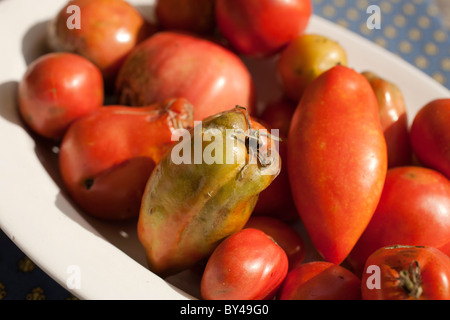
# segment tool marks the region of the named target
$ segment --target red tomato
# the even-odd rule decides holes
[[[222,34],[239,53],[252,56],[268,56],[278,52],[307,28],[312,11],[312,4],[310,0],[295,0],[291,1],[279,0],[218,0],[216,3],[216,17],[218,26]]]
[[[48,35],[50,45],[53,50],[74,52],[83,56],[91,61],[102,71],[107,88],[111,87],[118,71],[125,58],[136,45],[155,31],[155,27],[148,23],[138,11],[126,1],[120,0],[74,0],[68,2],[60,11],[50,24]],[[78,21],[79,28],[75,27]]]
[[[278,292],[277,299],[282,300],[361,300],[361,282],[359,278],[350,271],[338,265],[327,262],[318,261],[303,264],[292,270],[288,274]]]
[[[279,143],[279,152],[282,162],[281,170],[276,179],[272,182],[268,188],[261,192],[258,201],[254,210],[253,215],[270,216],[281,219],[284,221],[291,222],[298,219],[298,214],[293,200],[289,182],[287,167],[285,164],[287,160],[287,137],[289,130],[290,124],[296,105],[285,99],[268,104],[261,116],[261,121],[265,124],[269,131],[273,129],[278,129],[281,140]]]
[[[362,279],[362,298],[365,300],[450,300],[450,258],[435,248],[424,246],[392,246],[380,248],[369,256],[365,265],[365,272]]]
[[[298,232],[290,225],[277,218],[261,216],[251,216],[244,228],[254,228],[262,231],[272,238],[286,252],[289,263],[289,269],[294,268],[302,263],[306,254],[304,243],[302,238]]]
[[[200,34],[211,34],[215,31],[214,0],[158,0],[155,8],[155,12],[158,22],[164,29],[173,30],[181,30],[188,31]]]
[[[71,125],[62,141],[59,156],[59,167],[64,184],[77,204],[89,214],[99,218],[111,220],[121,220],[138,216],[141,200],[148,179],[155,166],[164,154],[172,145],[172,133],[174,129],[192,126],[192,107],[185,99],[169,100],[165,104],[136,108],[121,106],[107,106],[78,120]]]
[[[351,69],[343,66],[336,66],[322,74],[308,86],[294,114],[288,138],[288,170],[293,196],[302,221],[315,247],[327,261],[339,264],[345,259],[367,226],[377,206],[382,191],[387,169],[387,155],[385,139],[379,122],[377,102],[373,91],[369,83],[362,75]]]
[[[64,53],[52,53],[42,56],[30,64],[19,86],[19,110],[25,122],[35,132],[44,137],[56,140],[60,140],[72,121],[102,107],[104,98],[104,92],[102,76],[97,67],[83,57],[74,54]]]
[[[377,98],[381,125],[386,139],[388,154],[388,167],[404,166],[412,164],[412,150],[410,142],[408,120],[405,102],[402,92],[396,85],[378,76],[372,72],[363,72],[362,74],[368,79],[374,91]]]
[[[212,42],[197,37],[175,32],[159,32],[142,43],[130,54],[119,74],[117,84],[117,94],[121,104],[137,106],[150,104],[174,97],[184,97],[194,105],[194,120],[202,120],[207,117],[232,108],[238,105],[247,108],[249,114],[254,114],[254,85],[250,74],[243,62],[235,54]]]
[[[230,236],[220,243],[208,260],[201,281],[201,295],[204,300],[253,300],[272,299],[287,274],[288,268],[288,259],[284,250],[271,239],[270,237],[260,230],[249,228],[240,231]]]
[[[450,182],[447,178],[436,171],[420,167],[399,167],[388,170],[384,188],[377,208],[368,226],[347,259],[356,275],[361,275],[366,260],[373,252],[382,247],[399,244],[404,245],[424,245],[439,248],[450,242]]]
[[[425,165],[439,171],[450,179],[450,98],[434,100],[425,105],[416,115],[411,127],[410,136],[413,149],[419,161]]]

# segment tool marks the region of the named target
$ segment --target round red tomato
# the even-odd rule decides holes
[[[302,237],[300,235],[292,226],[276,218],[265,216],[251,216],[244,228],[254,228],[262,231],[272,238],[279,246],[285,250],[289,261],[289,269],[294,268],[302,263],[306,254],[305,248]]]
[[[430,102],[421,109],[415,117],[411,127],[410,137],[414,152],[421,163],[427,166],[439,171],[445,175],[450,179],[450,98],[434,100]]]
[[[365,300],[450,300],[450,258],[437,249],[432,247],[422,246],[393,246],[389,247],[384,247],[379,249],[369,256],[365,265],[365,272],[362,278],[362,298]]]
[[[68,2],[60,11],[51,23],[48,33],[49,43],[53,50],[73,52],[81,55],[93,62],[102,72],[107,88],[111,87],[118,71],[125,58],[136,45],[155,31],[155,27],[146,21],[137,9],[124,0],[74,0]]]
[[[42,56],[30,64],[19,85],[18,97],[20,113],[26,124],[35,132],[44,137],[56,140],[60,140],[73,120],[102,107],[104,98],[104,90],[102,76],[97,67],[89,61],[81,56],[69,53],[51,53]]]
[[[348,261],[357,275],[362,273],[366,259],[379,248],[400,244],[413,246],[424,245],[440,248],[450,242],[450,181],[437,171],[421,167],[399,167],[388,170],[382,194],[377,208],[369,224],[348,257]]]
[[[179,30],[188,31],[200,34],[213,34],[215,27],[214,6],[215,0],[195,0],[191,1],[187,0],[160,0],[156,2],[155,12],[158,22],[164,29],[173,30]]]
[[[207,263],[201,281],[201,295],[204,300],[253,300],[272,299],[287,274],[288,268],[288,259],[284,250],[262,231],[250,228],[246,228],[228,237],[214,250]]]
[[[310,0],[295,0],[291,1],[277,0],[218,0],[216,3],[216,17],[218,26],[222,34],[239,53],[252,56],[269,56],[279,51],[286,45],[300,34],[304,32],[309,22],[310,17],[312,13],[312,4]]]
[[[254,114],[254,85],[249,71],[239,57],[222,47],[210,41],[194,36],[176,32],[166,31],[155,34],[135,48],[122,67],[117,80],[116,89],[120,104],[138,106],[147,105],[175,97],[184,98],[191,102],[194,107],[194,120],[202,120],[207,117],[232,108],[238,105],[247,108],[249,114]]]
[[[338,265],[328,262],[317,261],[303,264],[289,272],[285,280],[280,288],[277,296],[279,300],[361,300],[361,282],[359,278],[350,271]]]

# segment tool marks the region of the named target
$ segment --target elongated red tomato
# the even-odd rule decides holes
[[[211,300],[253,300],[272,299],[287,274],[288,268],[288,260],[285,251],[268,236],[263,231],[251,228],[245,228],[225,239],[215,250],[210,257],[205,268],[201,281],[201,294],[204,299]]]
[[[135,108],[123,106],[107,106],[80,119],[72,124],[62,140],[59,156],[59,165],[62,178],[69,193],[78,205],[89,214],[96,217],[111,220],[121,220],[138,216],[142,197],[146,183],[156,164],[173,144],[172,134],[175,129],[187,128],[192,126],[192,106],[184,99],[170,99],[164,103]]]
[[[288,171],[294,199],[300,216],[316,248],[327,261],[339,264],[345,259],[367,226],[377,206],[382,191],[387,169],[387,151],[385,139],[379,122],[377,103],[374,93],[369,83],[362,75],[347,67],[336,66],[318,77],[307,89],[294,114],[288,138]]]
[[[368,257],[365,267],[366,272],[363,275],[361,288],[363,300],[450,300],[450,258],[437,249],[432,247],[422,246],[392,246],[380,248]]]

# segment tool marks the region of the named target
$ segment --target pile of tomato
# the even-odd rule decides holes
[[[138,234],[148,258],[149,269],[163,277],[188,269],[201,270],[201,299],[353,299],[450,299],[450,98],[431,101],[419,111],[409,127],[404,97],[398,87],[370,70],[360,73],[351,68],[344,48],[327,36],[305,33],[313,10],[310,0],[158,0],[154,8],[155,22],[147,21],[135,7],[123,0],[74,0],[67,3],[48,25],[48,41],[51,51],[30,64],[19,86],[18,106],[23,119],[33,133],[59,144],[59,171],[66,190],[83,211],[99,219],[122,221],[136,218]],[[218,137],[237,144],[231,154],[245,159],[241,164],[174,163],[170,155],[176,149],[182,159],[191,159],[190,151],[197,145],[172,138],[177,130],[204,137],[200,147],[205,152]],[[281,99],[259,108],[253,76],[243,62],[242,57],[276,61],[275,71],[284,95]],[[304,240],[295,225],[299,223],[303,226],[320,258],[310,262]],[[251,147],[255,141],[270,149],[254,162],[249,162],[250,154],[261,151],[261,146]],[[279,129],[279,137],[258,134],[259,129]],[[281,163],[281,168],[270,174],[262,173],[267,166]],[[228,129],[236,130],[234,135],[226,135]],[[200,120],[204,129],[195,131]]]

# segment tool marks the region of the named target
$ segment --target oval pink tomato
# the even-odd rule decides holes
[[[104,98],[104,92],[102,76],[98,68],[88,60],[78,55],[67,53],[49,53],[39,58],[30,64],[19,85],[19,110],[24,121],[33,131],[46,138],[60,140],[71,123],[78,118],[102,107]]]
[[[232,108],[238,105],[246,108],[250,114],[254,114],[254,86],[250,73],[242,61],[235,54],[212,42],[198,37],[177,32],[165,31],[156,34],[139,45],[130,55],[124,64],[118,76],[116,90],[121,105],[143,106],[175,97],[186,98],[194,107],[194,120],[202,120],[207,117]]]
[[[286,45],[305,30],[309,22],[310,17],[312,13],[312,4],[310,0],[295,0],[291,1],[279,0],[218,0],[216,3],[216,17],[218,26],[222,34],[239,53],[252,56],[269,56],[279,51]]]
[[[298,232],[290,225],[277,218],[266,216],[251,216],[244,228],[254,228],[262,231],[272,238],[286,252],[289,263],[289,269],[292,269],[301,264],[305,258],[306,254],[304,243],[302,238]]]
[[[285,251],[261,230],[246,228],[228,237],[217,247],[209,258],[204,271],[201,281],[201,296],[207,300],[253,300],[272,299],[287,274],[288,268],[288,260]]]

